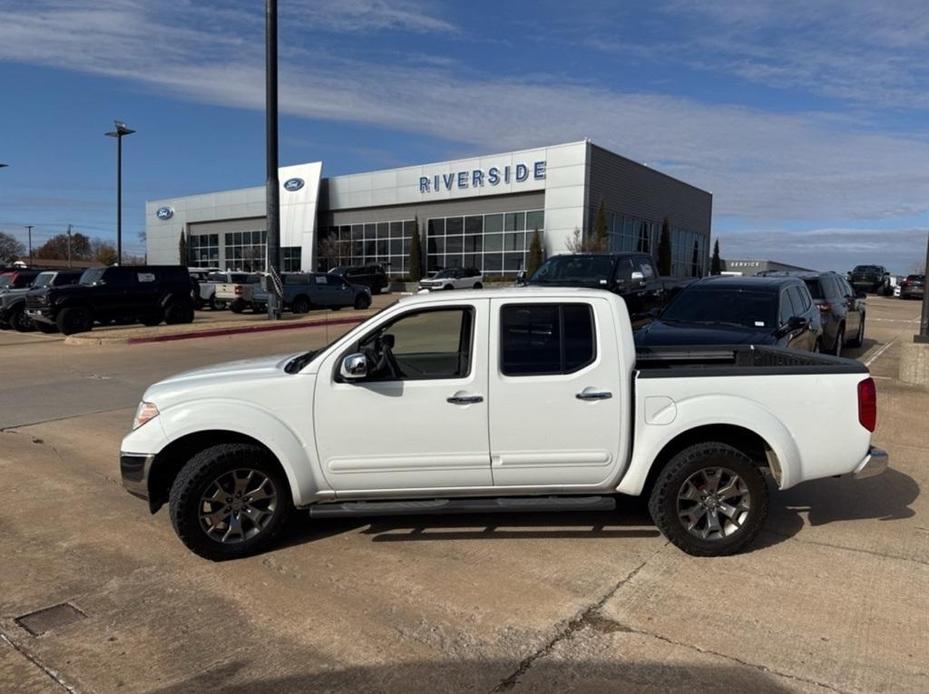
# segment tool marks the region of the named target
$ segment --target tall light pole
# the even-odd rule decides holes
[[[267,228],[266,237],[268,264],[267,288],[268,292],[268,319],[273,320],[279,319],[281,314],[282,288],[279,272],[280,262],[279,178],[278,169],[278,65],[277,32],[278,27],[277,0],[266,0],[266,224]]]
[[[27,230],[28,238],[28,245],[29,263],[31,267],[33,263],[33,254],[32,247],[31,232],[35,225],[25,225]]]
[[[926,290],[924,278],[924,285],[921,316],[919,333],[914,336],[914,342],[921,343],[929,343],[929,294]],[[927,241],[926,264],[924,268],[924,275],[929,274],[929,237],[927,237]]]
[[[104,134],[107,136],[114,137],[117,141],[117,261],[116,265],[121,265],[122,255],[122,213],[122,150],[121,141],[124,136],[132,134],[137,131],[128,128],[124,122],[116,120],[114,122],[115,130]]]

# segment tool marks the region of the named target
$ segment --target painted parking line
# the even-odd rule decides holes
[[[893,339],[885,345],[879,348],[875,353],[870,356],[866,354],[865,355],[867,358],[864,363],[865,366],[871,366],[883,353],[887,351],[894,342],[896,342],[896,339]]]

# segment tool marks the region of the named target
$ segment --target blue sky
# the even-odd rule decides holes
[[[857,262],[883,262],[905,273],[923,256],[929,219],[929,9],[924,2],[657,0],[650,2],[417,2],[413,0],[281,0],[281,163],[324,160],[324,174],[334,175],[587,138],[715,193],[713,227],[725,256],[767,257],[842,270]],[[25,237],[22,225],[35,224],[35,244],[71,224],[92,236],[113,238],[115,143],[102,135],[118,117],[139,131],[124,141],[126,248],[137,250],[145,200],[263,183],[263,1],[253,0],[0,0],[0,161],[11,166],[0,171],[0,229]]]

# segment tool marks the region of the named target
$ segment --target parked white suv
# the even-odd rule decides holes
[[[596,289],[515,288],[416,295],[403,299],[318,351],[229,363],[183,373],[148,388],[120,452],[124,487],[149,501],[152,512],[168,501],[176,534],[191,550],[211,560],[242,556],[269,545],[295,507],[317,517],[519,511],[610,510],[622,495],[647,495],[655,524],[675,545],[696,556],[733,554],[751,541],[764,523],[769,500],[764,468],[782,490],[804,481],[841,475],[872,476],[886,468],[887,454],[870,446],[877,415],[874,382],[861,362],[830,356],[757,346],[635,349],[627,307],[620,296]]]
[[[482,274],[479,270],[471,268],[448,268],[437,272],[432,276],[420,281],[419,288],[423,290],[479,289],[483,287],[483,281]]]

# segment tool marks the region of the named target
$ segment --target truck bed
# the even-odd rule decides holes
[[[839,373],[868,373],[867,367],[857,361],[828,355],[768,346],[737,345],[697,347],[684,346],[664,347],[637,347],[636,352],[636,368],[639,378],[655,378],[701,376],[793,375]]]

